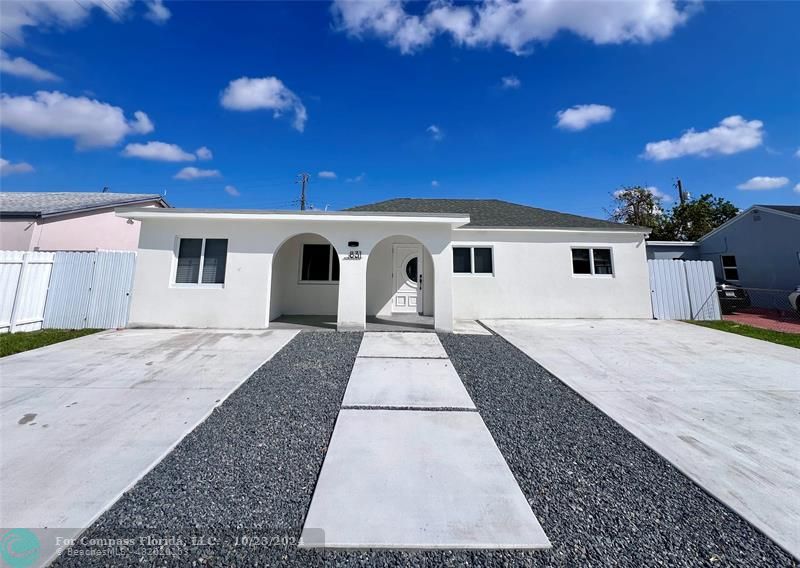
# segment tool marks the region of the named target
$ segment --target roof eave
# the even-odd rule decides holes
[[[565,226],[561,227],[545,226],[492,226],[466,225],[458,228],[458,230],[477,230],[500,231],[527,231],[544,232],[548,231],[567,232],[593,232],[616,233],[632,233],[649,235],[653,230],[646,227],[629,226],[613,227],[573,227]]]
[[[147,199],[140,199],[109,204],[96,205],[88,207],[79,207],[47,212],[39,214],[43,218],[48,218],[79,213],[83,213],[107,209],[115,209],[119,207],[127,207],[133,205],[140,205],[144,203],[152,203],[157,202],[162,204],[164,208],[171,208],[163,198],[149,198]]]
[[[469,215],[395,213],[351,211],[347,212],[333,211],[304,211],[264,210],[184,209],[118,208],[116,212],[117,216],[136,220],[153,219],[242,220],[301,221],[312,220],[329,222],[340,221],[363,222],[407,222],[433,224],[449,224],[454,228],[469,223]]]

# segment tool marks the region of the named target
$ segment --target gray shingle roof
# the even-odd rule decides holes
[[[72,213],[101,208],[138,204],[155,201],[159,201],[168,206],[159,194],[80,192],[0,192],[0,215],[22,217],[44,217],[67,213]]]
[[[800,206],[790,205],[757,205],[756,207],[771,209],[782,212],[796,215],[800,215]]]
[[[646,230],[644,228],[532,207],[494,199],[435,199],[399,198],[350,208],[349,211],[399,212],[414,213],[458,213],[470,215],[470,223],[464,226],[473,228],[486,227],[553,228],[621,230]]]

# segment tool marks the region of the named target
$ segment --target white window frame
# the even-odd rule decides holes
[[[738,265],[738,261],[735,254],[720,254],[720,264],[722,271],[723,278],[725,281],[738,282],[740,281],[740,275]],[[726,267],[723,260],[724,257],[730,257],[734,259],[734,266]],[[731,269],[736,270],[737,278],[728,278],[726,272],[727,269]]]
[[[336,257],[338,258],[338,254],[332,244],[320,242],[303,242],[300,246],[300,253],[299,258],[297,283],[301,285],[339,285],[341,278],[341,258],[340,261],[340,279],[335,281],[332,278],[333,258]],[[303,258],[306,245],[325,245],[328,244],[330,253],[329,255],[328,280],[306,280],[302,279]]]
[[[573,278],[614,278],[616,275],[616,264],[614,256],[614,248],[611,246],[599,246],[573,245],[570,248],[570,270]],[[572,255],[574,250],[589,250],[590,274],[575,274],[572,262]],[[611,266],[612,274],[595,274],[594,257],[594,250],[607,250],[610,252]]]
[[[453,249],[460,248],[466,248],[470,249],[470,272],[452,272],[453,276],[458,277],[484,277],[491,278],[495,277],[496,268],[494,250],[494,245],[490,244],[476,243],[478,244],[464,244],[460,243],[451,245]],[[491,250],[492,268],[492,272],[488,273],[480,272],[481,273],[475,272],[475,256],[474,249],[477,248],[487,248]]]
[[[205,259],[205,249],[207,239],[225,239],[230,245],[230,240],[226,237],[176,236],[173,257],[173,264],[170,287],[175,288],[193,288],[216,289],[223,289],[226,283],[202,283],[202,277]],[[180,245],[182,239],[197,239],[201,240],[201,246],[200,265],[197,283],[177,283],[177,274]],[[226,248],[226,276],[227,274],[227,261],[228,251]]]

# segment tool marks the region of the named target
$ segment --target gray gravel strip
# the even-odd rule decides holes
[[[555,548],[547,551],[329,551],[297,549],[296,545],[361,339],[361,334],[321,333],[301,333],[248,380],[170,454],[82,535],[86,538],[136,539],[133,544],[111,547],[112,556],[87,556],[108,547],[77,545],[56,561],[55,566],[493,566],[598,566],[691,565],[792,566],[790,558],[758,532],[705,493],[624,430],[498,336],[441,336],[444,346]],[[148,536],[165,540],[142,545],[138,539]]]
[[[793,559],[763,534],[711,496],[648,447],[520,351],[498,336],[440,335],[441,341],[554,547],[535,556],[530,564],[537,566],[771,566],[797,566]]]

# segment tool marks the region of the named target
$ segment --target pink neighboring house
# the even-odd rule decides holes
[[[93,251],[98,249],[113,250],[138,250],[140,222],[118,217],[113,213],[116,207],[136,205],[142,207],[170,207],[160,195],[152,194],[69,192],[0,192],[0,250],[45,251]]]

